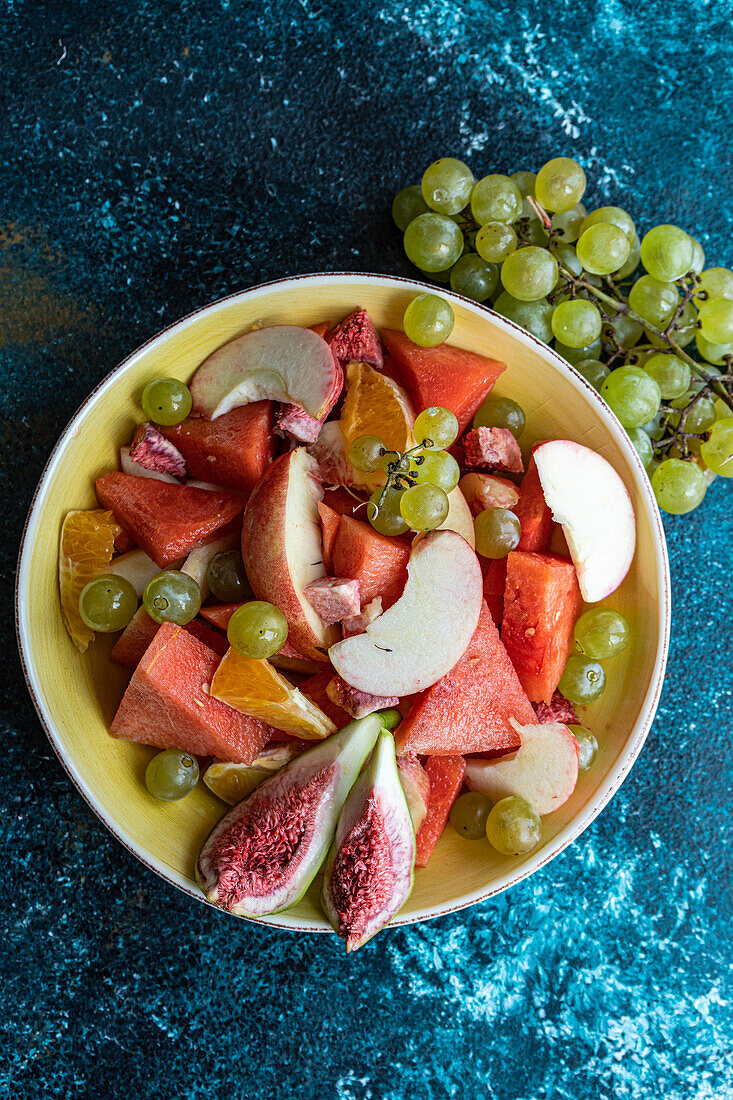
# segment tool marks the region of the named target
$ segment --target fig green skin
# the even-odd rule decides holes
[[[302,753],[260,785],[246,798],[229,811],[214,828],[202,847],[196,865],[196,878],[204,894],[211,903],[239,916],[256,918],[280,912],[298,902],[304,895],[321,866],[332,841],[339,815],[346,799],[375,743],[382,727],[378,717],[371,715],[350,724],[313,748]],[[264,815],[274,798],[281,799],[292,787],[299,787],[325,769],[333,767],[328,785],[320,794],[315,809],[315,826],[304,852],[299,850],[291,874],[269,892],[240,896],[232,905],[221,902],[218,896],[218,878],[212,859],[216,852],[217,843],[237,819],[261,809]]]
[[[390,731],[382,729],[368,764],[350,792],[339,817],[334,841],[325,864],[321,899],[324,910],[335,931],[345,939],[347,952],[358,949],[386,925],[402,907],[410,894],[413,885],[416,850],[415,837],[412,820],[397,768],[394,739]],[[391,859],[392,889],[382,909],[371,913],[363,930],[356,934],[342,926],[334,900],[334,877],[337,872],[336,860],[340,849],[348,839],[367,809],[368,803],[376,800],[385,816],[385,828],[388,836]]]

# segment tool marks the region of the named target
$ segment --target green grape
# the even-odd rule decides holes
[[[593,764],[598,752],[598,743],[593,733],[586,728],[580,725],[571,724],[568,727],[575,737],[578,743],[578,768],[580,772],[586,771]]]
[[[693,261],[694,250],[692,240],[686,232],[678,227],[664,224],[654,227],[645,234],[641,242],[641,262],[650,275],[662,282],[673,282],[689,272]]]
[[[347,458],[350,464],[358,471],[368,473],[374,472],[380,468],[382,457],[385,453],[384,443],[380,438],[372,434],[366,434],[356,437],[350,444],[347,451]]]
[[[615,275],[615,279],[623,280],[627,278],[635,272],[640,262],[640,239],[635,234],[628,258],[626,261]]]
[[[385,451],[379,460],[379,466],[387,475],[390,471],[390,467],[396,464],[399,469],[403,468],[406,461],[409,465],[409,460],[405,460],[399,452],[395,451]]]
[[[585,359],[574,365],[575,369],[599,392],[604,380],[608,377],[610,372],[608,367],[599,360],[595,359]]]
[[[514,181],[519,188],[523,198],[533,195],[536,178],[536,173],[526,170],[520,170],[511,174],[510,178]]]
[[[400,508],[402,517],[409,527],[416,531],[425,531],[437,529],[447,518],[450,506],[447,495],[444,490],[433,484],[427,482],[414,485],[403,492],[401,497]]]
[[[703,271],[700,277],[700,283],[695,296],[698,301],[703,300],[701,295],[705,294],[707,299],[717,299],[722,298],[733,299],[733,271],[722,267],[715,267]]]
[[[675,323],[674,338],[680,347],[687,347],[694,339],[696,334],[699,330],[698,325],[698,311],[692,303],[688,302],[683,308]],[[667,348],[667,344],[652,334],[649,334],[649,340],[656,346]]]
[[[276,654],[285,643],[288,633],[288,625],[285,616],[275,605],[264,601],[254,600],[244,604],[235,611],[228,623],[227,636],[230,645],[239,655],[252,659],[266,659]]]
[[[450,446],[458,436],[459,430],[459,423],[453,412],[438,406],[433,406],[424,410],[416,417],[413,429],[414,437],[417,443],[423,443],[426,439],[430,439],[432,447],[443,448]]]
[[[409,304],[404,312],[403,325],[405,333],[416,345],[423,347],[433,347],[443,343],[451,333],[454,325],[454,315],[451,305],[439,295],[425,293],[417,296]]]
[[[418,484],[429,483],[440,488],[446,493],[450,493],[457,485],[461,475],[460,468],[455,458],[447,452],[442,450],[434,451],[425,451],[420,457],[423,461],[414,458],[410,468],[410,474],[416,478]]]
[[[642,326],[626,314],[620,313],[604,324],[604,331],[612,333],[619,346],[625,349],[630,349],[638,342],[643,332]]]
[[[230,550],[215,555],[207,567],[206,580],[212,595],[222,603],[239,603],[252,597],[252,591],[248,581],[241,552],[237,550]]]
[[[609,274],[620,269],[629,257],[631,246],[625,232],[617,226],[607,222],[599,222],[582,231],[576,245],[577,256],[585,269],[593,274],[602,275]]]
[[[453,291],[477,302],[483,302],[490,297],[498,282],[498,269],[492,264],[488,264],[481,256],[474,253],[467,253],[458,260],[451,270],[450,285]]]
[[[569,210],[562,213],[556,213],[552,219],[552,226],[564,243],[568,244],[576,241],[580,235],[581,227],[586,219],[586,210],[582,203],[578,203]]]
[[[494,397],[490,395],[484,401],[474,415],[472,424],[473,428],[484,427],[495,427],[508,428],[518,440],[525,427],[525,415],[523,409],[513,400],[506,398]]]
[[[430,211],[422,195],[420,185],[412,185],[402,189],[394,198],[392,206],[392,217],[395,224],[400,231],[404,233],[411,221],[423,214]]]
[[[612,371],[602,385],[600,393],[625,428],[640,427],[653,418],[659,409],[661,402],[661,393],[658,383],[641,368],[625,366]]]
[[[450,277],[452,270],[452,266],[450,266],[441,271],[431,272],[430,275],[431,281],[439,283],[447,286],[450,282]]]
[[[696,434],[707,431],[715,421],[716,415],[715,405],[713,399],[709,397],[703,397],[695,402],[694,406],[690,410],[685,419],[685,431]],[[685,394],[670,403],[674,409],[683,410],[688,406],[696,391],[692,389]],[[674,426],[680,423],[680,415],[672,415],[669,422]]]
[[[693,258],[690,267],[690,272],[699,275],[701,274],[705,263],[705,253],[702,244],[696,239],[691,237],[693,248]]]
[[[583,272],[582,264],[578,258],[576,250],[572,245],[560,243],[555,246],[555,255],[559,262],[577,276],[581,276]],[[559,280],[561,284],[569,281],[563,272],[561,267]]]
[[[702,336],[711,343],[722,344],[733,342],[733,300],[724,298],[705,300],[699,304],[698,311]]]
[[[401,712],[395,708],[385,708],[374,712],[381,722],[383,727],[391,731],[397,728],[400,724],[402,720]]]
[[[370,498],[367,514],[369,521],[374,529],[379,533],[388,536],[395,536],[400,535],[407,531],[408,527],[401,515],[400,506],[402,491],[392,488],[387,493],[381,505],[378,504],[383,491],[379,489],[374,492]]]
[[[578,363],[591,359],[597,359],[602,350],[602,343],[600,337],[585,348],[578,349],[569,347],[560,341],[555,341],[555,350],[560,355],[568,362],[574,366]]]
[[[155,424],[170,426],[178,424],[187,418],[191,410],[192,400],[189,389],[183,382],[173,378],[158,378],[148,383],[142,392],[141,401],[142,407],[146,417]]]
[[[701,356],[709,363],[719,365],[723,364],[726,356],[733,355],[733,343],[727,344],[716,344],[706,340],[702,333],[698,331],[695,336],[696,347]]]
[[[187,574],[178,570],[170,569],[161,572],[152,577],[146,585],[143,594],[143,604],[148,615],[157,623],[170,622],[182,626],[188,623],[197,615],[201,605],[201,592],[195,580]]]
[[[541,340],[548,344],[552,337],[551,319],[555,308],[544,297],[535,301],[529,302],[520,301],[502,290],[494,303],[494,308],[496,312],[524,328]]]
[[[549,234],[525,198],[523,205],[522,219],[529,219],[522,226],[522,236],[525,242],[531,245],[546,248],[547,246]]]
[[[540,818],[530,804],[524,799],[518,796],[509,796],[496,803],[490,811],[486,823],[486,836],[491,845],[503,855],[516,855],[528,853],[535,848],[541,839],[542,829]]]
[[[561,157],[553,159],[543,165],[539,171],[535,183],[535,195],[539,203],[545,210],[556,213],[563,213],[568,211],[580,201],[586,189],[586,177],[583,168],[575,161],[570,158]]]
[[[557,306],[552,318],[552,327],[554,336],[566,345],[576,348],[585,348],[600,336],[602,326],[599,311],[593,303],[582,299],[577,299],[564,302]]]
[[[596,661],[583,656],[571,655],[567,661],[558,688],[561,694],[572,703],[578,705],[584,705],[590,703],[600,697],[605,687],[605,673],[602,666]]]
[[[476,234],[475,243],[476,251],[483,260],[492,263],[501,263],[517,249],[517,235],[511,226],[495,221],[482,225]]]
[[[441,272],[453,265],[461,255],[464,243],[463,235],[457,224],[448,217],[434,213],[426,213],[414,218],[408,225],[404,235],[404,249],[409,260],[422,270],[431,273]]]
[[[718,420],[712,425],[708,439],[701,444],[701,456],[707,467],[715,473],[723,477],[733,477],[733,419],[728,408],[724,405],[727,415],[723,418]]]
[[[690,387],[691,374],[690,366],[678,357],[670,354],[654,354],[645,361],[643,368],[659,385],[662,398],[667,399],[681,397]]]
[[[80,594],[78,602],[79,614],[85,624],[95,632],[110,633],[124,629],[133,617],[138,608],[138,598],[134,586],[125,578],[112,574],[97,577],[85,585]]]
[[[547,250],[534,246],[529,246],[520,249],[509,256],[504,262],[501,269],[501,277],[504,288],[511,296],[522,301],[537,301],[551,292],[557,283],[558,269],[556,259]]]
[[[168,749],[155,755],[146,767],[145,780],[148,791],[155,798],[165,801],[174,801],[185,797],[196,786],[199,776],[199,766],[195,757],[176,749]]]
[[[592,226],[598,224],[612,224],[619,228],[626,234],[631,249],[637,236],[633,218],[624,210],[614,206],[606,206],[593,211],[585,218],[580,230],[580,235]]]
[[[687,513],[697,507],[702,501],[705,495],[707,486],[705,477],[702,471],[694,462],[673,458],[668,458],[661,462],[652,475],[651,480],[652,488],[658,505],[665,512],[676,515]]]
[[[449,821],[453,829],[466,839],[477,840],[486,837],[486,822],[492,807],[490,799],[485,795],[479,792],[468,792],[459,796],[452,805],[449,815]]]
[[[627,429],[628,435],[633,446],[640,458],[646,470],[653,459],[653,446],[650,437],[643,429],[643,427]]]
[[[631,288],[628,298],[630,307],[647,321],[658,327],[663,328],[669,323],[679,303],[679,295],[678,288],[672,283],[659,281],[650,275],[644,275],[639,278]]]
[[[422,197],[431,209],[441,214],[454,215],[463,210],[469,202],[475,182],[473,174],[466,164],[455,158],[448,157],[437,160],[427,168],[422,177],[421,186]]]
[[[661,440],[664,434],[667,423],[667,414],[660,410],[650,421],[640,426],[641,430],[645,432],[652,440],[657,441]]]
[[[491,559],[503,558],[518,545],[521,534],[520,521],[512,511],[499,507],[493,507],[482,510],[475,518],[474,523],[476,552],[482,556]]]
[[[574,628],[574,639],[581,653],[588,657],[598,660],[614,656],[624,650],[629,642],[630,632],[629,624],[622,614],[614,610],[602,607],[594,607],[583,613],[577,621]]]
[[[491,222],[500,222],[509,224],[517,220],[522,212],[522,194],[516,183],[507,176],[498,174],[485,176],[477,182],[471,194],[471,209],[474,219],[481,225]]]

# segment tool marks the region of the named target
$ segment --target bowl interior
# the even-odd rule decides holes
[[[58,536],[63,517],[71,509],[95,507],[94,477],[117,466],[118,452],[141,417],[138,394],[149,378],[163,374],[188,380],[205,355],[255,322],[307,324],[338,319],[359,304],[369,310],[378,327],[397,327],[417,285],[408,281],[366,276],[317,276],[281,282],[233,296],[186,319],[146,344],[96,390],[67,430],[46,470],[29,520],[19,574],[18,609],[21,647],[32,692],[51,739],[72,777],[111,830],[144,861],[173,882],[201,898],[193,876],[196,852],[225,807],[201,785],[181,803],[161,804],[148,796],[142,776],[154,750],[110,738],[106,731],[127,682],[126,672],[106,660],[113,641],[102,636],[81,657],[66,634],[61,621],[57,589]],[[607,687],[603,697],[589,709],[586,721],[597,737],[601,749],[595,765],[581,777],[571,801],[544,820],[542,846],[528,856],[509,859],[494,852],[487,843],[464,841],[448,827],[427,868],[416,872],[414,889],[396,923],[403,923],[446,912],[505,888],[550,858],[584,828],[621,782],[648,730],[662,682],[669,616],[669,586],[661,525],[644,474],[622,430],[604,408],[596,393],[545,347],[506,321],[456,297],[453,344],[506,361],[507,368],[493,392],[518,400],[528,416],[522,447],[544,438],[566,437],[595,449],[615,466],[631,494],[637,517],[637,549],[633,567],[621,588],[607,601],[630,619],[633,640],[623,654],[606,663]],[[296,907],[271,919],[274,925],[316,929],[325,928],[315,886]]]

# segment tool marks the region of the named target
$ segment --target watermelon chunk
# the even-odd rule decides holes
[[[503,609],[506,575],[506,558],[490,560],[484,579],[483,591],[485,600],[495,625],[500,626],[503,616]]]
[[[162,569],[176,562],[196,547],[207,543],[235,528],[244,506],[243,499],[226,494],[115,472],[97,478],[95,484],[98,499],[103,506],[112,510],[118,522]]]
[[[583,605],[575,568],[570,560],[556,555],[512,550],[507,557],[507,573],[502,630],[502,639],[528,697],[534,702],[550,702],[559,682],[573,643],[573,629]],[[532,724],[515,715],[520,723]]]
[[[158,630],[160,625],[153,620],[142,605],[126,628],[121,633],[110,653],[110,660],[134,671]],[[195,619],[182,627],[221,657],[228,649],[227,639],[199,620]]]
[[[132,676],[109,731],[112,736],[166,749],[175,748],[199,756],[214,756],[220,760],[250,764],[275,733],[272,727],[256,719],[244,715],[211,696],[208,689],[221,658],[182,627],[165,622],[160,627]]]
[[[461,788],[466,765],[463,757],[459,755],[438,757],[430,757],[424,767],[430,781],[430,792],[426,817],[416,835],[416,866],[425,867],[445,827],[451,807]]]
[[[398,754],[413,753],[434,756],[474,753],[500,755],[518,750],[521,741],[508,720],[513,717],[519,724],[536,724],[535,713],[514,669],[487,607],[484,602],[476,630],[463,656],[449,673],[425,691],[417,695],[407,716],[397,729],[395,737]]]
[[[317,673],[300,683],[299,689],[328,716],[339,730],[352,721],[351,715],[331,700],[327,692],[327,688],[334,675],[333,670]]]
[[[318,510],[321,518],[322,532],[322,550],[324,567],[329,574],[333,574],[333,550],[342,516],[326,504],[318,502]]]
[[[200,416],[190,416],[178,425],[160,428],[161,433],[172,442],[185,459],[189,475],[193,478],[249,494],[275,456],[275,441],[273,433],[273,407],[271,401],[258,401],[236,408],[212,421]]]
[[[410,556],[410,548],[403,543],[378,533],[369,524],[356,520],[349,516],[342,516],[333,548],[333,569],[336,576],[359,580],[362,607],[380,595],[384,611],[391,606],[401,595],[407,579],[407,566]]]
[[[521,551],[533,551],[544,552],[549,548],[553,530],[553,521],[551,511],[546,503],[535,461],[532,457],[519,489],[519,499],[512,510],[520,520],[521,532],[517,549]]]
[[[446,345],[430,348],[417,347],[402,331],[386,330],[381,335],[392,362],[399,372],[399,380],[407,391],[416,410],[420,411],[432,406],[441,406],[449,409],[456,415],[462,433],[504,369],[504,363],[458,348]]]

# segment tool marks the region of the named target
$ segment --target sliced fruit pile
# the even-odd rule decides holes
[[[449,820],[460,838],[487,840],[502,855],[523,855],[540,843],[543,817],[565,803],[599,748],[576,714],[605,689],[604,662],[626,647],[630,628],[618,611],[594,605],[620,586],[634,557],[635,523],[628,494],[614,469],[594,452],[567,440],[550,440],[521,451],[524,412],[512,399],[491,392],[505,365],[451,346],[420,348],[399,331],[377,332],[366,311],[359,309],[334,326],[257,328],[220,347],[198,368],[189,387],[174,379],[154,379],[141,395],[144,420],[120,455],[120,468],[96,479],[100,510],[68,513],[61,536],[60,579],[63,616],[73,641],[83,650],[96,633],[119,632],[109,657],[132,673],[109,733],[162,750],[149,763],[145,779],[150,795],[166,803],[186,796],[200,780],[230,808],[201,849],[196,874],[210,902],[250,918],[280,911],[298,901],[321,868],[323,910],[350,950],[362,945],[398,912],[411,890],[414,867],[425,868]]]

